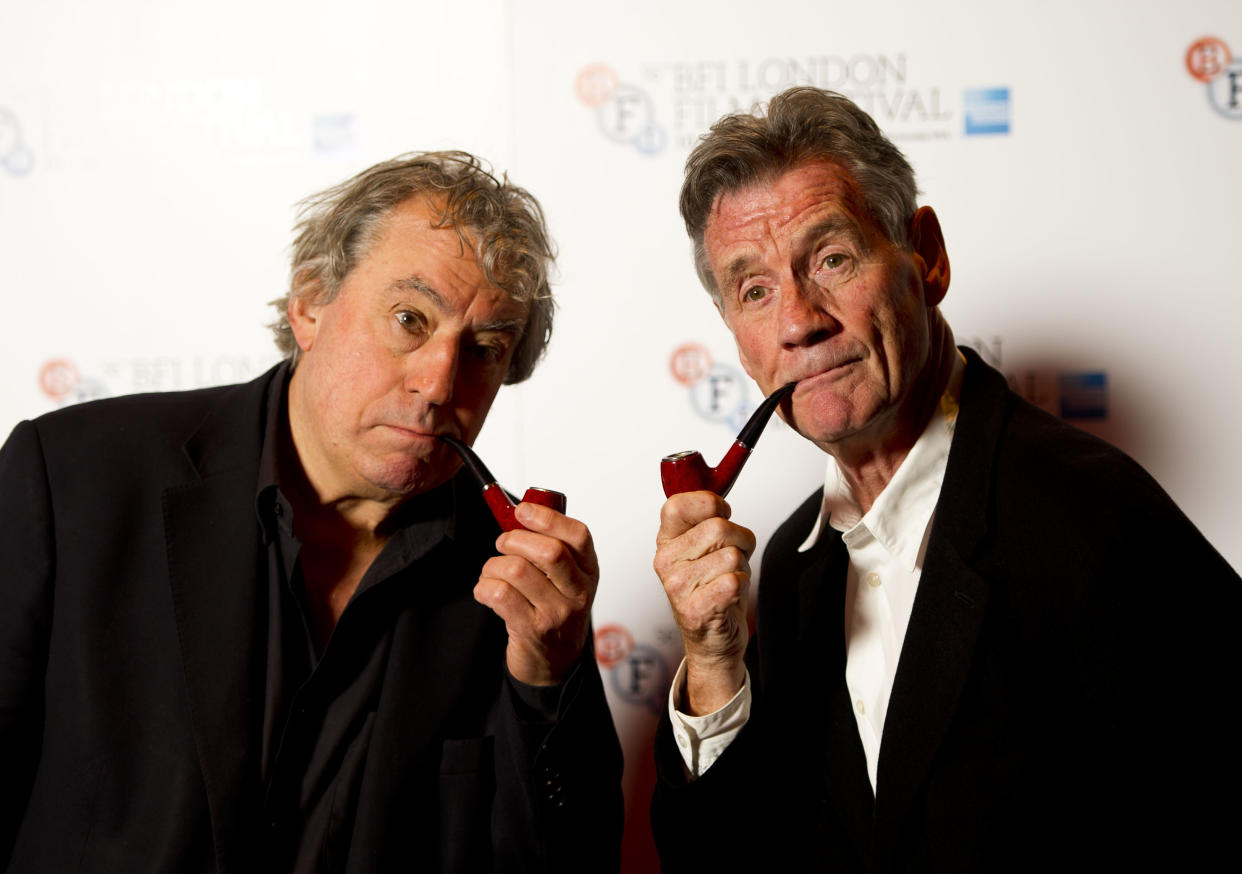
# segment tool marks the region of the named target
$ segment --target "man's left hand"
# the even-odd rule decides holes
[[[588,631],[591,607],[600,576],[591,534],[584,524],[544,506],[523,502],[517,507],[516,517],[527,529],[502,533],[495,543],[501,554],[486,561],[474,590],[475,599],[505,620],[509,638],[506,658],[509,672],[517,681],[536,686],[554,685],[563,681],[583,651]]]

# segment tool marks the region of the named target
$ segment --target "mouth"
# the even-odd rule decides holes
[[[852,366],[861,362],[862,358],[850,358],[823,369],[810,372],[797,378],[797,387],[794,394],[799,395],[814,390],[823,384],[834,381],[844,376]]]
[[[381,427],[387,432],[396,436],[401,439],[413,442],[424,442],[430,444],[438,444],[440,433],[449,433],[448,428],[440,431],[430,431],[393,424],[386,424]]]

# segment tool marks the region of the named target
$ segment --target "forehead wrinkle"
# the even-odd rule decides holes
[[[821,244],[824,237],[836,235],[844,236],[864,254],[868,254],[871,248],[859,225],[846,214],[834,211],[834,213],[813,224],[808,228],[796,233],[792,242],[792,254],[799,259],[807,250]],[[726,267],[724,273],[725,284],[730,285],[749,272],[750,265],[756,260],[754,254],[747,252],[733,259]],[[821,205],[823,200],[794,215],[785,217],[782,224],[787,224],[802,214]],[[764,224],[769,237],[774,239],[770,220]]]

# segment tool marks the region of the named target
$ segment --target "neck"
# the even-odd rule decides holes
[[[956,349],[951,331],[937,310],[933,310],[930,348],[925,368],[903,403],[893,410],[889,417],[879,423],[878,438],[875,428],[824,447],[832,454],[863,513],[868,512],[895,474],[935,413],[952,373]]]

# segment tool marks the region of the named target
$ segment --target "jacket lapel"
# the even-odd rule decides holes
[[[254,506],[264,422],[263,401],[272,373],[266,377],[225,392],[186,446],[187,480],[164,490],[164,518],[169,577],[194,732],[211,815],[214,844],[221,872],[253,864],[254,835],[246,832],[262,822],[258,755],[262,728],[265,642],[257,630],[266,629],[266,598],[264,554]]]
[[[970,670],[986,607],[988,583],[971,569],[950,544],[942,544],[933,555],[930,548],[903,647],[886,718],[878,767],[875,820],[877,854],[886,855],[898,842],[902,825],[930,771],[934,759],[952,721]]]
[[[889,867],[894,849],[900,845],[902,828],[929,773],[954,716],[969,675],[987,607],[989,588],[975,561],[987,533],[986,512],[989,504],[993,457],[1006,414],[1006,383],[969,349],[959,418],[908,630],[903,645],[884,728],[877,777],[875,836],[879,868]]]

